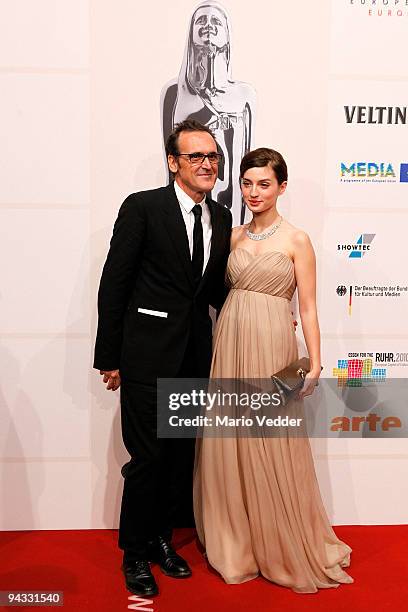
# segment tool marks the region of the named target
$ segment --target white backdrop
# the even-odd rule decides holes
[[[126,459],[120,436],[118,396],[105,391],[96,372],[91,369],[96,320],[96,291],[117,209],[127,193],[164,184],[159,101],[162,86],[179,72],[189,19],[197,3],[185,0],[142,3],[135,0],[0,0],[0,221],[2,261],[0,332],[0,492],[1,498],[0,529],[47,529],[116,527],[122,486],[119,468]],[[330,377],[339,359],[348,359],[350,353],[408,351],[407,298],[354,297],[352,316],[348,314],[347,299],[336,294],[337,286],[408,284],[405,260],[408,201],[408,183],[400,181],[401,164],[407,163],[408,124],[346,123],[344,106],[405,107],[408,103],[408,66],[406,60],[408,3],[352,0],[259,0],[250,7],[244,0],[223,0],[232,24],[232,77],[252,84],[258,93],[254,146],[269,146],[281,151],[289,164],[290,184],[280,206],[285,217],[309,233],[317,251],[319,270],[319,300],[325,372]],[[408,451],[405,439],[313,440],[317,472],[329,514],[334,524],[406,523],[408,495],[406,482]],[[392,163],[396,181],[341,182],[341,163]],[[354,244],[362,233],[376,234],[370,250],[359,260],[338,249],[339,244]],[[406,375],[403,362],[387,371],[387,377]]]

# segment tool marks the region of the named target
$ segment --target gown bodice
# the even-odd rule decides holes
[[[267,294],[278,297],[285,298],[290,301],[296,288],[296,281],[293,262],[289,256],[279,251],[269,251],[255,256],[245,249],[241,248],[237,248],[230,252],[227,267],[227,281],[231,289],[252,291]]]

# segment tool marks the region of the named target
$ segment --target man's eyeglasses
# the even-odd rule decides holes
[[[218,165],[221,161],[223,159],[223,155],[219,153],[213,152],[207,153],[209,154],[205,154],[198,152],[192,153],[179,153],[176,157],[183,156],[188,158],[189,162],[193,165],[201,165],[207,157],[211,165]]]

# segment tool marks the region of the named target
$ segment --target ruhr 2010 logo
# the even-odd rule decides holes
[[[387,370],[384,366],[379,367],[374,357],[374,353],[349,353],[347,358],[338,359],[337,363],[337,367],[333,368],[333,376],[337,378],[339,387],[351,387],[362,386],[371,383],[377,383],[385,381],[387,374]]]

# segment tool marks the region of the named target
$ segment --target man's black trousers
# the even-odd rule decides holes
[[[157,396],[156,385],[147,385],[122,379],[121,390],[121,415],[123,441],[132,459],[123,467],[124,482],[119,531],[119,547],[123,550],[127,560],[137,560],[148,559],[148,541],[154,541],[158,535],[170,540],[174,526],[191,526],[193,522],[192,501],[192,485],[195,439],[157,439]],[[194,367],[195,357],[190,342],[177,377],[194,377],[198,375]]]

